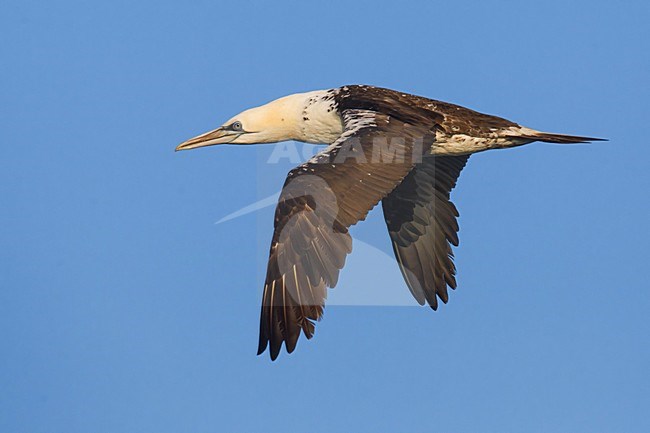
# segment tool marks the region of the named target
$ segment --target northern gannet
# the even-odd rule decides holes
[[[324,150],[289,172],[278,201],[262,303],[258,354],[263,353],[270,344],[270,359],[276,359],[284,342],[287,352],[294,351],[301,330],[309,340],[314,334],[314,322],[321,318],[328,287],[334,287],[352,245],[349,227],[366,218],[367,213],[381,201],[384,215],[395,256],[408,288],[419,304],[437,309],[439,299],[445,304],[448,300],[448,287],[456,288],[452,246],[458,246],[458,211],[450,199],[450,194],[470,154],[487,150],[515,147],[536,141],[555,143],[582,143],[601,139],[541,132],[499,117],[484,114],[456,105],[383,88],[363,85],[349,85],[344,87],[289,95],[236,115],[219,127],[182,143],[175,150],[184,150],[220,144],[243,144],[270,143],[289,140],[328,145]]]

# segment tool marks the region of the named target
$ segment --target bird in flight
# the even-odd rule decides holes
[[[458,245],[458,212],[449,195],[471,154],[487,150],[515,147],[536,141],[555,143],[582,143],[601,139],[541,132],[499,117],[483,114],[457,105],[387,89],[364,85],[349,85],[343,87],[290,95],[242,112],[215,129],[179,144],[176,151],[220,144],[244,144],[271,143],[289,140],[328,145],[324,150],[288,173],[275,210],[274,227],[262,300],[258,354],[263,353],[269,346],[271,359],[276,359],[284,342],[288,354],[294,351],[301,331],[309,339],[314,335],[314,323],[321,318],[328,288],[333,288],[352,246],[349,228],[365,218],[369,211],[380,202],[397,262],[410,291],[419,304],[437,309],[439,301],[448,302],[448,287],[456,289],[452,247]]]

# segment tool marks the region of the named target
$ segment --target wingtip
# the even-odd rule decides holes
[[[275,361],[278,357],[279,356],[280,350],[274,350],[270,349],[269,352],[270,357],[271,361]],[[268,345],[264,344],[266,345],[260,345],[258,348],[257,352],[257,356],[263,355],[266,350],[268,346]]]
[[[271,347],[270,354],[271,361],[275,361],[278,358],[280,351],[281,346],[276,349],[272,348]]]
[[[265,340],[261,339],[260,340],[258,344],[257,354],[258,356],[264,353],[267,348],[268,344],[269,343]]]
[[[278,348],[273,347],[273,345],[269,348],[268,342],[264,342],[260,341],[257,352],[257,356],[261,355],[265,352],[268,347],[269,349],[269,353],[271,361],[275,361],[278,357],[281,351],[281,344]],[[290,354],[292,352],[288,350],[287,350]]]
[[[297,337],[292,335],[286,340],[285,341],[285,348],[288,354],[292,353],[295,349],[297,344],[299,333]]]

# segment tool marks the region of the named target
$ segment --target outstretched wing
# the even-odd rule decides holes
[[[422,306],[426,301],[435,311],[437,304],[436,294],[445,304],[448,300],[447,286],[456,289],[455,270],[451,245],[458,246],[458,211],[450,199],[450,193],[470,155],[461,156],[427,156],[421,164],[417,164],[398,187],[381,201],[394,252],[405,280],[412,294]]]
[[[289,172],[279,199],[275,214],[274,231],[262,301],[258,355],[270,345],[271,359],[278,357],[283,341],[289,353],[293,351],[301,331],[309,338],[314,334],[314,321],[321,318],[328,287],[334,287],[352,244],[348,230],[350,226],[365,218],[368,212],[404,179],[434,140],[434,132],[375,111],[350,109],[343,112],[344,131],[339,139],[312,159]]]

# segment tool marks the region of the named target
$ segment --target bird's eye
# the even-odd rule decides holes
[[[242,126],[241,122],[237,121],[236,121],[231,124],[231,129],[235,131],[240,131],[243,129]]]

